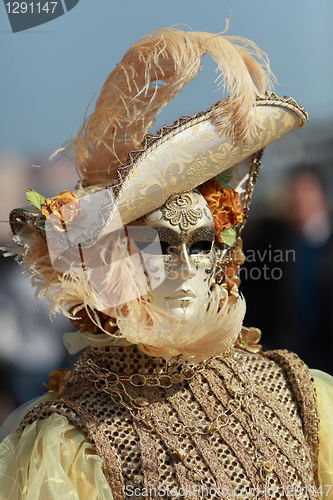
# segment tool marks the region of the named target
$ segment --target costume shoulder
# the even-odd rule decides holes
[[[333,440],[333,377],[330,375],[319,370],[310,370],[311,375],[314,379],[314,383],[317,395],[318,410],[320,422],[319,425],[319,446],[318,469],[319,480],[325,496],[328,500],[332,500],[333,498]]]
[[[102,460],[96,453],[93,446],[86,439],[83,433],[68,422],[65,417],[55,413],[47,418],[35,421],[29,425],[21,432],[7,436],[0,446],[0,484],[1,498],[19,500],[23,498],[35,500],[57,500],[71,498],[75,499],[104,500],[113,500],[111,491],[102,472]]]

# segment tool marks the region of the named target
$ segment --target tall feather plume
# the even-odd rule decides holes
[[[180,90],[198,74],[203,54],[210,54],[217,64],[220,71],[219,85],[229,91],[230,98],[222,101],[212,114],[212,119],[219,129],[220,134],[229,134],[235,141],[248,140],[255,131],[252,110],[255,104],[255,93],[262,94],[271,88],[270,71],[267,57],[253,42],[237,37],[230,37],[202,32],[186,32],[172,28],[166,28],[146,36],[131,47],[107,79],[102,89],[94,111],[85,121],[74,138],[63,150],[65,155],[70,150],[74,151],[77,168],[80,174],[90,185],[113,182],[117,168],[125,163],[129,152],[139,148],[144,137],[154,123],[156,116],[176,95]]]

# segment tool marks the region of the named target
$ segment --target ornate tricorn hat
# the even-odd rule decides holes
[[[48,249],[54,269],[61,271],[57,266],[59,258],[73,248],[89,248],[107,234],[137,219],[164,204],[171,195],[203,186],[213,178],[217,178],[222,188],[236,193],[244,215],[233,227],[230,223],[219,229],[218,239],[224,247],[224,254],[229,253],[234,247],[246,219],[254,185],[258,174],[262,152],[267,145],[294,130],[305,125],[308,119],[306,111],[291,98],[281,98],[272,92],[272,77],[266,55],[251,42],[241,38],[201,32],[186,32],[170,27],[148,35],[132,46],[105,82],[93,112],[84,122],[77,134],[61,151],[63,155],[74,152],[76,167],[81,178],[76,190],[64,192],[49,201],[33,191],[28,192],[29,208],[13,210],[10,215],[10,223],[17,243],[25,246],[23,264],[27,269],[33,265],[37,242],[48,240]],[[210,54],[220,69],[219,86],[228,92],[228,97],[217,102],[208,110],[191,117],[182,117],[171,126],[163,126],[155,136],[148,133],[157,115],[199,71],[201,56]],[[40,268],[39,275],[48,274]]]

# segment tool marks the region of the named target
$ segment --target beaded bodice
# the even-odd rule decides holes
[[[104,464],[104,471],[115,499],[144,498],[221,498],[236,499],[239,494],[245,499],[266,498],[274,500],[287,498],[318,499],[314,479],[317,461],[318,436],[318,422],[314,389],[307,368],[296,355],[282,351],[273,351],[265,354],[252,354],[238,349],[198,365],[175,362],[171,363],[147,356],[134,348],[89,348],[78,364],[74,380],[64,395],[33,410],[25,419],[24,425],[55,412],[64,415],[84,432],[93,443]]]

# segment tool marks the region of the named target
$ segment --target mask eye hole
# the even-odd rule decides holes
[[[195,243],[189,248],[189,255],[206,255],[210,253],[212,249],[213,243],[212,241],[199,241]]]
[[[177,256],[177,247],[172,245],[168,242],[162,241],[160,241],[161,249],[163,255],[166,255]]]
[[[173,246],[168,242],[162,241],[155,241],[150,243],[148,242],[143,242],[135,241],[136,247],[142,252],[151,255],[168,255],[177,256],[177,247]]]

